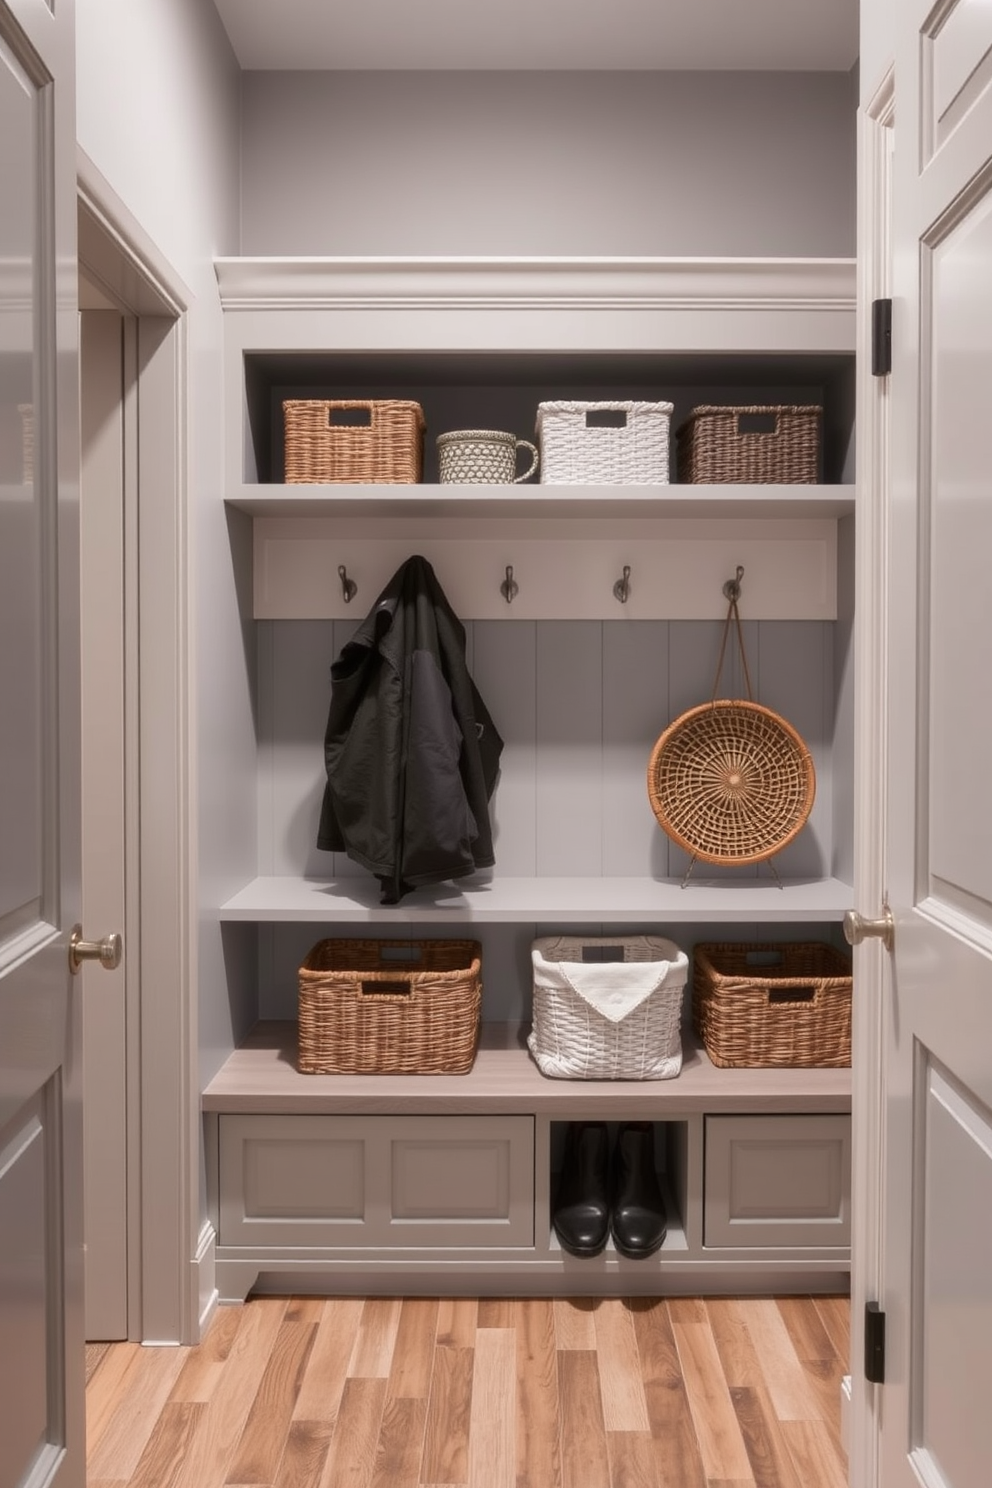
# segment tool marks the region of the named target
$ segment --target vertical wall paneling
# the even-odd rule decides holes
[[[772,709],[796,729],[812,753],[816,770],[816,795],[809,820],[794,842],[773,860],[782,876],[823,876],[828,872],[831,855],[832,820],[831,715],[825,710],[833,691],[832,626],[813,621],[780,626],[762,623],[757,627],[759,634],[755,683],[757,701]]]
[[[537,871],[539,876],[578,875],[600,876],[603,870],[602,813],[602,751],[603,643],[601,622],[549,622],[538,627],[536,694],[537,742]]]
[[[504,742],[500,775],[491,804],[497,873],[528,878],[537,874],[537,815],[536,746],[537,724],[537,625],[531,621],[473,622],[473,678]]]
[[[603,876],[641,875],[650,871],[660,832],[647,797],[647,765],[654,742],[668,718],[668,644],[669,622],[653,621],[637,623],[618,621],[603,624],[603,827]]]

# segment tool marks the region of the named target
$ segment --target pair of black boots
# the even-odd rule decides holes
[[[661,1247],[667,1232],[667,1215],[655,1168],[653,1126],[648,1122],[631,1122],[620,1125],[610,1162],[608,1126],[603,1122],[571,1122],[567,1131],[562,1172],[552,1216],[553,1228],[563,1249],[575,1256],[592,1257],[602,1252],[611,1233],[616,1250],[626,1258],[639,1259],[652,1255]]]

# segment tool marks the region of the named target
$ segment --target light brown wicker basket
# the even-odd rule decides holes
[[[316,943],[299,969],[298,1067],[302,1073],[463,1074],[471,1070],[477,1050],[481,1016],[481,945],[473,940],[400,941],[336,938]]]
[[[782,483],[813,484],[819,480],[821,408],[815,405],[719,406],[703,405],[695,408],[676,431],[678,480],[682,483]]]
[[[725,585],[729,605],[711,701],[684,712],[663,731],[650,754],[647,775],[648,798],[656,819],[668,836],[691,855],[689,869],[697,859],[714,864],[747,864],[768,860],[791,842],[806,823],[815,797],[815,770],[810,751],[795,728],[775,712],[753,700],[737,602],[743,569],[738,567],[736,580]],[[717,698],[729,631],[734,621],[748,697],[744,699]]]
[[[701,943],[693,951],[693,1025],[713,1064],[723,1067],[843,1067],[851,1064],[852,977],[850,959],[827,943],[808,942],[775,944]]]
[[[425,419],[419,403],[401,400],[297,400],[283,402],[285,445],[285,483],[418,483],[422,478]]]
[[[810,752],[795,729],[777,714],[753,701],[724,699],[708,702],[684,713],[663,732],[652,751],[648,771],[648,795],[654,814],[667,835],[695,858],[711,863],[753,863],[767,860],[790,843],[807,821],[815,793],[815,774]]]

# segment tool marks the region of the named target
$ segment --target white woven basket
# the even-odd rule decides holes
[[[683,992],[688,975],[688,956],[669,940],[654,936],[578,937],[564,935],[538,938],[532,944],[533,986],[533,1023],[527,1044],[543,1075],[555,1078],[590,1079],[666,1079],[678,1076],[682,1064],[681,1023]]]
[[[541,484],[668,484],[671,403],[634,401],[588,402],[557,401],[539,403],[536,426],[541,452]]]

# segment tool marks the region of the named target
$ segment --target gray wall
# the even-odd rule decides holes
[[[242,250],[246,255],[472,255],[853,256],[855,251],[855,91],[849,74],[723,73],[247,73],[243,85]]]

